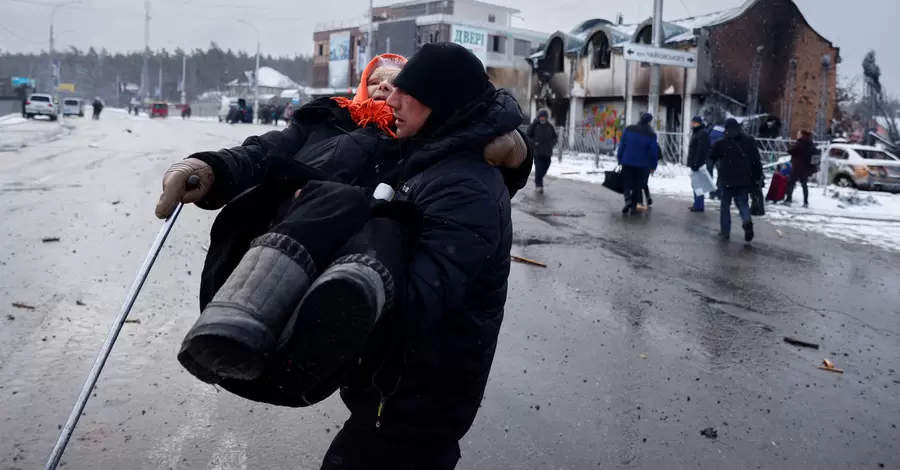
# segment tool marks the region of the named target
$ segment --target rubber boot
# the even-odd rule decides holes
[[[416,239],[421,220],[421,210],[409,203],[392,202],[373,210],[373,219],[339,251],[335,260],[313,283],[285,328],[279,343],[280,369],[275,373],[285,393],[292,396],[301,395],[306,403],[312,404],[325,399],[340,387],[361,356],[370,333],[384,313],[390,311],[397,300],[398,286],[403,286],[403,277],[412,240]]]
[[[275,351],[277,340],[289,318],[310,285],[315,272],[314,263],[303,246],[285,235],[270,233],[255,239],[235,270],[206,307],[183,341],[178,359],[187,370],[204,382],[215,383],[222,379],[254,380],[265,371],[267,359]]]

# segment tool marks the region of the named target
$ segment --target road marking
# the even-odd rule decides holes
[[[159,444],[149,453],[150,467],[159,470],[168,470],[181,467],[182,454],[184,445],[188,439],[205,438],[211,431],[210,425],[211,419],[211,405],[215,403],[215,394],[213,388],[196,380],[190,391],[190,399],[184,404],[185,414],[183,422],[173,434],[163,438]]]
[[[227,431],[224,435],[212,457],[207,467],[210,470],[247,470],[247,446],[246,442],[238,439],[233,432]]]

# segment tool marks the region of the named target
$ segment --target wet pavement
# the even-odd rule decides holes
[[[622,218],[619,197],[596,185],[551,179],[542,197],[527,188],[514,200],[515,254],[548,264],[546,268],[513,263],[506,317],[491,378],[479,416],[463,442],[460,469],[782,469],[900,468],[900,256],[874,247],[852,245],[811,233],[756,222],[758,237],[751,246],[715,239],[717,213],[688,214],[684,202],[658,197],[650,214]],[[233,145],[262,126],[232,126],[211,122],[153,121],[105,111],[103,121],[75,120],[75,127],[56,136],[45,121],[0,127],[0,142],[28,142],[25,148],[0,152],[0,458],[0,470],[41,468],[160,224],[152,215],[162,174],[171,162],[194,151]],[[192,379],[174,360],[179,342],[196,317],[199,274],[213,214],[190,207],[184,211],[147,281],[97,386],[64,457],[65,468],[180,469],[314,469],[347,414],[336,396],[311,409],[282,409],[250,403]],[[820,350],[787,345],[785,335],[820,344]],[[826,357],[846,372],[840,374],[816,368]]]

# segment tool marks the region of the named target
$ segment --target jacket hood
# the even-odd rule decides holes
[[[729,138],[734,138],[739,137],[743,133],[741,125],[734,119],[728,119],[725,123],[725,136]]]

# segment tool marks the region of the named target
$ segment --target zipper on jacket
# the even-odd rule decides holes
[[[404,346],[403,357],[403,361],[399,371],[397,379],[391,391],[386,396],[384,393],[378,386],[376,382],[376,378],[383,367],[391,355],[389,354],[385,357],[373,375],[371,382],[373,387],[379,394],[380,399],[376,411],[376,418],[375,427],[380,428],[382,414],[387,400],[395,393],[399,386],[406,363],[406,352]]]

